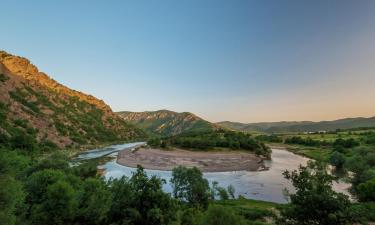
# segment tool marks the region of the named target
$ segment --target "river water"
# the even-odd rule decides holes
[[[226,187],[230,185],[234,186],[237,196],[241,195],[247,198],[252,199],[281,203],[287,203],[288,201],[284,194],[286,188],[293,192],[293,188],[290,182],[283,177],[282,173],[286,170],[293,170],[298,169],[299,165],[306,165],[309,159],[303,156],[297,155],[282,149],[272,148],[271,160],[266,160],[265,165],[270,168],[265,171],[243,171],[221,172],[211,172],[203,173],[204,177],[210,182],[217,181],[219,186]],[[120,165],[116,163],[116,158],[118,151],[125,149],[130,150],[145,143],[137,142],[111,146],[104,148],[87,151],[77,156],[74,160],[81,160],[97,158],[109,155],[112,159],[99,165],[99,169],[104,170],[104,175],[106,179],[115,178],[126,176],[130,177],[136,169]],[[167,181],[163,188],[167,193],[172,191],[169,181],[171,177],[171,171],[149,170],[145,169],[148,175],[155,175]],[[342,182],[333,184],[334,190],[349,195],[347,189],[351,186],[347,183]]]

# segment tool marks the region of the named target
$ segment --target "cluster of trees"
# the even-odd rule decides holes
[[[285,144],[295,144],[307,146],[314,147],[326,146],[330,145],[330,143],[324,140],[315,140],[309,137],[305,138],[303,138],[299,136],[291,136],[293,137],[286,138],[284,141]]]
[[[250,151],[262,156],[270,157],[271,150],[261,142],[257,140],[250,135],[242,132],[238,132],[225,130],[215,130],[217,131],[194,132],[190,132],[181,134],[176,136],[164,138],[158,138],[152,139],[147,143],[153,147],[157,147],[166,148],[170,146],[175,146],[194,150],[195,149],[204,150],[216,148],[227,148],[235,150],[239,149],[246,150]]]
[[[275,134],[270,134],[272,135],[258,135],[254,137],[259,141],[265,142],[282,143],[283,141],[283,139],[279,136]]]
[[[354,172],[350,179],[352,184],[351,189],[352,193],[356,195],[359,201],[364,202],[371,202],[375,201],[375,141],[374,143],[371,141],[374,136],[373,132],[363,132],[361,140],[361,144],[359,141],[352,138],[348,139],[336,139],[332,146],[333,146],[333,150],[331,155],[328,161],[337,168],[341,172],[345,173],[349,171]]]
[[[347,196],[341,193],[338,193],[332,190],[332,183],[335,178],[327,172],[326,166],[322,163],[309,161],[308,166],[301,166],[298,171],[287,171],[283,173],[285,178],[289,179],[292,183],[296,191],[294,194],[289,194],[291,203],[280,209],[281,216],[278,219],[278,224],[287,225],[308,225],[312,224],[327,225],[335,224],[336,225],[344,225],[358,223],[362,224],[369,220],[373,220],[375,216],[373,205],[369,207],[365,205],[352,204]]]

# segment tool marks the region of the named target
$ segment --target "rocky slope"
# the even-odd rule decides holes
[[[218,128],[216,125],[204,120],[201,118],[191,113],[187,112],[179,113],[171,111],[165,110],[161,110],[157,111],[135,112],[118,112],[117,114],[126,121],[137,126],[138,127],[142,128],[151,134],[155,134],[161,136],[171,136],[180,134],[185,132],[192,131],[201,131],[214,130]]]
[[[328,131],[332,131],[338,129],[346,129],[364,127],[375,127],[375,117],[367,118],[360,117],[356,118],[348,118],[330,121],[323,121],[317,122],[307,121],[275,122],[248,123],[242,123],[226,121],[217,123],[217,125],[231,129],[248,132],[264,132],[268,133],[281,132],[305,132]]]
[[[144,132],[125,122],[114,113],[112,112],[111,108],[102,101],[92,96],[68,88],[52,79],[46,74],[39,71],[37,67],[32,64],[25,58],[14,56],[3,51],[0,51],[0,143],[5,140],[28,138],[30,142],[36,142],[30,144],[56,146],[62,148],[70,146],[74,146],[138,138],[144,136]]]

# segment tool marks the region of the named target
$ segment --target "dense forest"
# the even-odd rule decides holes
[[[172,146],[194,150],[202,150],[219,149],[244,150],[252,152],[269,158],[271,150],[261,142],[257,140],[249,134],[221,129],[213,131],[193,132],[188,132],[178,135],[170,137],[162,138],[157,138],[151,139],[147,142],[150,146],[155,147],[167,148]]]

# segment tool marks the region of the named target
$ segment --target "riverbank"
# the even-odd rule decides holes
[[[272,149],[275,148],[279,149],[283,149],[285,150],[293,153],[299,155],[312,159],[317,160],[327,160],[331,151],[331,150],[325,148],[309,147],[296,145],[292,145],[280,143],[276,144],[272,143],[265,144]]]
[[[135,168],[138,164],[147,169],[169,171],[178,166],[195,167],[199,168],[202,172],[215,172],[238,171],[255,171],[264,170],[265,168],[262,158],[254,154],[240,151],[213,152],[213,151],[208,152],[204,151],[191,151],[179,149],[168,150],[164,150],[148,148],[140,148],[135,151],[124,150],[119,152],[117,158],[117,164]]]

